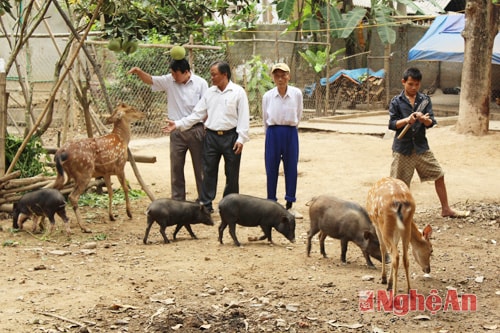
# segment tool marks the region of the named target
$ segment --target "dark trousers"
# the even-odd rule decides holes
[[[224,159],[224,168],[226,179],[223,196],[232,193],[239,193],[239,172],[240,168],[241,154],[234,154],[233,147],[238,137],[236,130],[226,131],[223,135],[219,135],[215,132],[207,130],[204,142],[203,165],[204,174],[203,175],[203,188],[202,192],[201,203],[212,209],[212,201],[216,198],[219,164],[222,156]]]
[[[267,198],[271,200],[278,201],[276,196],[280,162],[283,161],[283,165],[285,182],[285,200],[288,202],[296,202],[296,192],[298,172],[299,144],[297,127],[291,126],[282,126],[278,125],[268,127],[266,131],[265,144],[265,162],[267,181]]]
[[[173,131],[170,135],[170,145],[171,187],[171,198],[177,200],[186,200],[186,196],[185,173],[184,173],[186,154],[188,150],[190,153],[196,183],[198,199],[201,197],[202,189],[203,169],[202,160],[205,131],[203,124],[200,123],[185,131]]]

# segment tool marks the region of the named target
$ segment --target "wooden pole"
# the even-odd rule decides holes
[[[47,20],[43,19],[44,26],[47,31],[49,36],[56,51],[60,58],[62,56],[62,52],[55,38],[55,35],[52,30]],[[70,79],[79,98],[81,98],[83,92],[82,92],[70,70],[68,73]],[[69,121],[69,117],[68,115],[69,111],[65,112],[64,125],[64,130],[62,131],[67,131],[70,126]],[[35,0],[35,6],[38,11],[41,7],[38,1],[39,0]],[[66,62],[62,62],[62,67],[67,68]],[[71,96],[68,96],[68,101],[72,100]],[[66,133],[63,133],[63,138],[67,137]],[[87,129],[89,125],[87,121],[86,122]],[[92,137],[92,131],[90,131],[90,137]],[[68,89],[69,93],[72,89]]]
[[[110,101],[108,96],[104,79],[101,74],[101,66],[98,65],[93,58],[85,45],[88,32],[86,31],[82,39],[79,34],[74,27],[68,16],[62,9],[60,5],[57,0],[52,0],[52,2],[60,14],[62,19],[65,21],[67,26],[71,31],[75,39],[79,42],[79,46],[78,51],[82,49],[86,56],[86,57],[91,64],[99,81],[100,86],[106,103],[106,105],[110,114],[113,112],[113,106]],[[98,6],[95,10],[92,19],[89,24],[92,25],[96,19],[96,15],[101,7],[104,0],[100,0]]]
[[[5,152],[7,129],[7,104],[6,81],[6,74],[3,68],[0,68],[0,177],[4,175],[6,166],[5,163],[5,156],[6,150]]]
[[[79,43],[78,46],[69,62],[68,66],[65,70],[60,77],[58,82],[56,83],[43,111],[24,140],[13,159],[13,160],[6,172],[7,174],[11,172],[18,160],[22,152],[25,148],[27,144],[34,132],[35,132],[41,121],[48,111],[49,107],[55,98],[56,93],[63,82],[65,78],[77,57],[80,50],[86,38],[88,33],[92,26],[92,24],[95,20],[104,0],[100,0],[86,29],[84,34]]]
[[[330,74],[329,76],[330,64],[329,66],[330,60],[330,46],[331,48],[330,41],[330,3],[328,0],[327,9],[327,45],[325,49],[326,67],[326,79],[325,102],[323,115],[327,115],[328,114],[330,99],[330,86],[329,82]]]
[[[275,35],[275,61],[279,61],[279,42],[278,33],[276,30]]]
[[[146,155],[139,155],[133,154],[134,160],[139,163],[156,163],[156,156]],[[53,147],[43,147],[44,150],[49,154],[55,154],[56,152],[59,148]]]
[[[192,49],[190,48],[188,48],[189,60],[190,66],[193,73],[195,73],[194,55],[194,53]],[[192,45],[194,44],[194,36],[191,34],[189,38],[189,44]]]
[[[391,69],[390,62],[392,58],[391,55],[391,44],[386,44],[384,50],[384,67],[385,77],[384,75],[385,91],[386,94],[385,99],[385,103],[384,108],[388,108],[390,101],[392,97],[390,94],[390,79]]]

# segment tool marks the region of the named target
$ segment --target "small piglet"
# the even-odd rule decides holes
[[[262,240],[267,238],[270,243],[272,243],[271,231],[273,227],[290,241],[295,243],[295,217],[282,206],[274,201],[251,196],[233,193],[225,196],[219,203],[219,210],[221,218],[221,223],[219,227],[219,242],[223,245],[223,233],[226,227],[229,226],[229,232],[236,246],[241,246],[236,236],[235,230],[236,224],[249,227],[260,226],[265,234],[257,239]],[[252,238],[248,240],[257,240]]]
[[[353,242],[362,250],[368,267],[375,268],[369,256],[371,256],[381,261],[380,245],[375,228],[370,219],[365,209],[355,202],[347,201],[332,196],[324,195],[320,195],[312,200],[309,211],[310,221],[310,230],[308,231],[307,246],[307,255],[310,256],[311,246],[311,240],[314,235],[319,232],[320,249],[321,253],[325,258],[327,257],[324,244],[325,238],[328,236],[341,240],[341,261],[346,264],[346,254],[349,240]]]
[[[147,240],[151,226],[156,221],[160,226],[160,232],[163,237],[165,243],[170,243],[165,232],[166,227],[176,225],[176,226],[173,236],[174,241],[178,232],[184,226],[187,230],[193,239],[197,239],[190,226],[192,224],[202,223],[206,225],[214,225],[214,224],[209,211],[204,206],[194,202],[165,199],[158,199],[152,202],[147,209],[147,226],[143,242],[147,245]]]
[[[33,218],[33,232],[35,232],[37,227],[40,223],[39,218],[40,216],[42,223],[45,217],[47,217],[51,223],[50,232],[54,231],[55,223],[55,214],[59,215],[63,220],[66,226],[66,231],[68,235],[71,233],[65,209],[66,203],[63,195],[58,190],[50,188],[44,188],[24,194],[19,201],[13,204],[13,229],[23,229],[23,222],[29,218]]]

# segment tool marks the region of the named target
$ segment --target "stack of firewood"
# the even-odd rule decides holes
[[[336,102],[336,106],[341,102],[349,102],[351,107],[353,107],[359,103],[364,103],[368,102],[367,96],[368,92],[370,96],[369,102],[374,102],[381,101],[384,91],[384,79],[372,76],[365,80],[360,84],[354,80],[346,76],[341,76],[335,82],[330,85],[330,98]]]
[[[383,95],[384,89],[384,80],[385,79],[372,76],[362,82],[355,91],[356,95],[355,99],[357,103],[376,102],[381,100]],[[367,93],[370,97],[368,101],[367,97]]]
[[[0,211],[12,211],[12,204],[20,199],[23,193],[41,188],[45,186],[54,181],[54,177],[52,177],[52,180],[48,177],[40,175],[32,177],[18,179],[21,173],[20,171],[16,171],[11,173],[0,178]]]
[[[21,175],[21,171],[16,171],[0,178],[0,212],[12,212],[12,206],[14,202],[16,202],[27,192],[33,191],[41,188],[48,187],[55,181],[55,176],[49,176],[41,175],[25,178],[17,178]],[[64,195],[69,194],[73,188],[73,182],[69,182],[61,191]],[[95,186],[102,186],[104,182],[101,178],[90,183],[87,188]]]

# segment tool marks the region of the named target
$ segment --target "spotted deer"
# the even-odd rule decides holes
[[[128,144],[130,140],[130,123],[145,117],[143,113],[131,106],[121,103],[114,110],[111,116],[106,120],[106,124],[113,124],[113,130],[108,134],[94,138],[88,138],[68,142],[58,149],[54,158],[58,175],[52,187],[59,189],[63,188],[65,183],[64,171],[68,177],[67,181],[73,179],[75,183],[73,191],[69,194],[69,200],[75,213],[80,228],[85,232],[90,232],[83,227],[81,217],[78,210],[78,201],[80,196],[85,190],[92,177],[103,177],[108,191],[109,201],[108,212],[110,221],[115,221],[112,211],[112,204],[113,190],[111,184],[111,175],[116,175],[124,192],[126,203],[126,210],[128,217],[132,218],[124,169],[128,156]]]
[[[387,281],[385,258],[388,249],[391,255],[392,266],[388,283],[387,290],[393,290],[397,293],[397,281],[399,262],[399,256],[398,245],[400,238],[402,242],[402,254],[407,283],[408,293],[410,289],[409,262],[407,253],[410,242],[414,257],[425,273],[430,273],[430,257],[432,253],[432,245],[430,241],[432,230],[431,226],[427,225],[422,232],[419,231],[413,219],[415,208],[415,202],[407,185],[403,181],[393,178],[387,177],[381,179],[372,186],[368,193],[367,204],[367,211],[375,227],[380,244],[380,248],[382,257],[382,283],[386,285]]]

